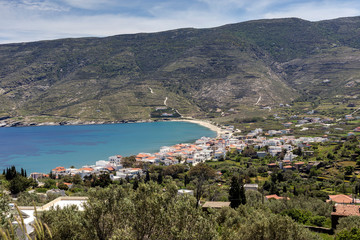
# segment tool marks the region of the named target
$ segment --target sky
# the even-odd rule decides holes
[[[291,17],[296,17],[311,21],[315,21],[360,15],[360,1],[356,0],[0,0],[0,43],[12,43],[75,37],[101,37],[122,34],[145,32],[155,32],[188,27],[201,28],[215,27],[227,24],[259,19]]]

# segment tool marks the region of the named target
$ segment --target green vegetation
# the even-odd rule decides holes
[[[180,115],[215,118],[220,122],[246,118],[262,118],[279,111],[273,109],[280,104],[295,102],[310,103],[309,107],[314,108],[322,115],[332,112],[339,115],[348,114],[354,105],[346,104],[348,111],[338,107],[348,101],[358,107],[357,96],[360,84],[357,78],[359,74],[358,63],[360,54],[357,33],[359,18],[338,19],[329,21],[311,22],[293,18],[288,19],[260,20],[228,25],[211,29],[182,29],[158,33],[125,35],[101,38],[67,39],[20,44],[0,45],[0,71],[2,78],[0,89],[0,117],[12,122],[20,121],[28,123],[55,122],[140,120],[158,116],[162,112],[153,111],[159,106],[164,106],[165,98],[169,108],[178,110]],[[261,109],[265,106],[271,106],[271,109]],[[331,105],[323,105],[325,100]]]
[[[43,187],[29,186],[39,192],[54,188],[63,188],[70,196],[88,196],[89,200],[84,211],[79,211],[74,207],[55,209],[45,212],[40,216],[42,223],[46,224],[54,239],[168,239],[170,235],[172,239],[328,239],[332,239],[332,235],[310,233],[303,225],[330,228],[331,226],[330,215],[333,207],[331,203],[324,202],[329,194],[343,193],[356,195],[360,193],[360,181],[355,174],[358,170],[359,139],[352,135],[343,141],[313,144],[306,151],[313,151],[313,155],[306,155],[304,151],[294,150],[306,164],[301,168],[293,170],[270,169],[267,165],[282,156],[258,158],[255,149],[250,146],[240,153],[236,151],[229,151],[224,160],[201,163],[193,167],[185,163],[167,166],[156,165],[142,166],[147,170],[145,176],[140,175],[115,182],[111,181],[108,173],[88,176],[83,180],[78,176],[65,176],[58,179],[42,179]],[[357,217],[342,218],[334,236],[337,240],[357,236],[359,227]],[[18,196],[17,205],[41,205],[57,196],[46,196],[45,200],[35,193],[21,192]],[[205,213],[198,205],[208,200],[213,201],[231,201],[231,208],[209,209]],[[9,183],[17,178],[5,179],[14,173],[19,174],[15,168],[8,168],[1,177],[3,186],[12,187]],[[259,191],[244,190],[243,183],[259,183]],[[178,195],[177,190],[182,188],[194,190],[194,197],[190,195]],[[267,200],[263,197],[270,194],[276,194],[286,199],[280,200]],[[139,166],[132,156],[123,160],[130,166]],[[1,210],[4,220],[10,210],[6,207]],[[309,168],[305,165],[318,161],[322,163]],[[7,207],[7,195],[3,194],[1,199]],[[9,225],[3,220],[3,229],[9,229]],[[66,183],[73,183],[72,187],[68,190]],[[268,151],[265,147],[262,151]]]
[[[17,239],[13,234],[11,220],[18,214],[9,208],[9,194],[16,199],[16,205],[43,205],[59,196],[56,191],[72,196],[89,196],[84,212],[73,207],[53,209],[42,214],[37,222],[36,239],[261,239],[360,239],[359,217],[342,218],[334,235],[312,233],[304,226],[330,228],[332,204],[325,201],[330,194],[351,194],[355,197],[360,197],[360,154],[358,133],[350,134],[360,123],[358,118],[360,83],[357,78],[359,74],[360,44],[355,34],[360,25],[360,17],[310,23],[300,19],[281,19],[253,21],[208,29],[183,29],[151,34],[124,35],[105,38],[67,39],[33,43],[0,45],[0,72],[2,79],[0,86],[0,121],[12,124],[28,123],[94,121],[98,122],[191,116],[211,119],[218,123],[234,125],[244,135],[257,128],[262,128],[267,137],[272,134],[266,131],[290,129],[285,135],[305,136],[328,136],[329,142],[304,144],[291,151],[298,156],[286,171],[273,164],[285,158],[286,150],[272,157],[268,147],[256,148],[250,145],[239,152],[231,147],[224,158],[192,166],[186,162],[169,166],[151,165],[136,161],[135,156],[123,157],[122,166],[143,168],[146,173],[112,182],[109,171],[87,176],[82,179],[79,175],[42,178],[37,182],[27,178],[26,170],[17,171],[14,167],[6,169],[0,177],[0,233],[4,239]],[[200,206],[206,201],[230,201],[230,207],[202,210]],[[245,190],[244,184],[258,183],[258,191]],[[193,190],[194,195],[179,195],[177,189]],[[280,200],[264,198],[274,194],[280,196]],[[259,151],[265,152],[263,157],[258,156]]]

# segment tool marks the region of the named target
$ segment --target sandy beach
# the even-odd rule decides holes
[[[181,118],[183,119],[169,120],[172,121],[179,121],[195,123],[210,129],[211,130],[216,132],[218,138],[223,132],[223,130],[221,128],[206,120],[193,119],[189,118]]]

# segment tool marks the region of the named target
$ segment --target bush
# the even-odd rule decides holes
[[[33,184],[33,180],[19,175],[18,175],[10,181],[10,185],[9,190],[10,190],[12,194],[16,194],[24,191]]]
[[[337,231],[340,231],[345,229],[350,231],[350,230],[354,228],[359,228],[360,230],[360,216],[351,216],[347,217],[341,218],[339,220],[339,224],[337,226]]]
[[[45,181],[44,188],[50,189],[55,188],[56,188],[56,181],[52,179],[48,179]]]
[[[358,228],[353,228],[350,230],[345,229],[337,233],[335,239],[338,240],[360,240],[360,229]]]
[[[316,226],[323,227],[326,221],[326,217],[322,216],[315,216],[310,218],[310,222],[311,224]]]
[[[59,183],[58,186],[59,189],[64,190],[65,190],[65,191],[69,189],[67,185],[64,183]]]
[[[47,189],[45,188],[36,188],[35,191],[39,193],[46,193]]]
[[[17,199],[17,205],[22,206],[33,206],[34,202],[37,205],[42,205],[43,203],[40,199],[40,197],[35,193],[21,192],[23,193],[20,193]]]
[[[299,209],[288,209],[290,210],[285,210],[280,214],[285,215],[286,215],[290,217],[297,222],[302,223],[300,224],[305,224],[310,220],[311,216],[311,212],[305,210]]]

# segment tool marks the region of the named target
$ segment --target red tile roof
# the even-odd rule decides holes
[[[284,168],[287,169],[291,169],[294,168],[290,165],[286,166],[282,167]]]
[[[88,171],[92,171],[95,169],[91,168],[86,167],[78,169],[80,171],[84,171],[82,170]]]
[[[360,206],[358,205],[351,205],[341,204],[337,204],[335,207],[335,211],[331,213],[331,215],[344,216],[360,216]]]
[[[65,168],[63,167],[57,167],[53,169],[51,170],[53,171],[65,171]]]
[[[337,203],[352,203],[353,201],[352,197],[347,195],[339,194],[341,195],[329,195],[329,200],[327,201],[331,201]]]
[[[275,194],[271,195],[269,195],[265,196],[267,200],[268,199],[274,199],[279,200],[284,199],[291,200],[287,197],[281,197]]]

